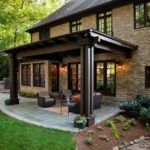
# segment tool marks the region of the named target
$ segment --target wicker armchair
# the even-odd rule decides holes
[[[93,107],[94,111],[95,109],[99,109],[101,106],[102,94],[100,93],[95,93],[93,97]],[[77,101],[75,105],[69,108],[69,112],[77,113],[77,115],[80,111],[80,101],[81,100]]]
[[[38,106],[45,108],[46,107],[51,107],[51,106],[55,105],[56,102],[54,97],[50,96],[48,92],[41,92],[37,94]]]

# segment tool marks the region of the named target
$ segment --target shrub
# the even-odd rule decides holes
[[[126,118],[124,116],[120,115],[116,117],[115,120],[116,123],[122,123],[126,121]]]
[[[112,133],[115,138],[118,139],[120,138],[120,134],[115,125],[113,125],[112,128]]]
[[[106,126],[112,127],[114,123],[112,120],[108,120],[106,123]]]
[[[139,96],[138,96],[136,100],[141,106],[142,107],[149,108],[150,106],[150,98],[149,97]]]
[[[123,125],[123,129],[124,131],[128,131],[129,129],[129,123],[127,122],[126,121]]]
[[[119,139],[120,138],[120,134],[119,131],[118,131],[116,126],[112,120],[108,120],[106,123],[106,126],[108,126],[112,128],[112,133],[115,138]]]
[[[75,117],[74,122],[81,123],[86,125],[87,122],[86,117],[79,115]]]
[[[5,105],[12,105],[12,101],[10,99],[6,99],[8,100],[5,100]]]
[[[92,137],[89,137],[85,139],[85,143],[88,145],[92,145],[94,143],[92,139]]]
[[[149,108],[145,108],[143,106],[140,112],[141,119],[145,122],[146,122],[150,123],[150,106]]]
[[[128,131],[131,125],[132,126],[136,126],[137,124],[135,119],[134,118],[127,120],[123,125],[123,129],[124,131]]]
[[[133,118],[131,120],[130,118],[127,122],[130,124],[128,125],[134,126],[138,125],[137,124],[136,120]]]
[[[137,117],[141,116],[141,119],[145,122],[143,123],[148,122],[149,124],[150,120],[150,99],[149,97],[141,96],[143,95],[138,95],[135,100],[135,101],[125,103],[120,105],[120,109],[121,109],[127,112],[130,116]]]
[[[130,102],[124,103],[120,105],[120,109],[125,111],[130,115],[134,117],[138,117],[140,114],[141,105],[136,101],[134,101]]]
[[[103,127],[99,126],[97,126],[97,129],[100,130],[104,130]]]
[[[90,135],[95,134],[94,130],[88,130],[88,135]]]
[[[25,91],[20,91],[19,95],[20,93],[20,96],[30,98],[36,98],[37,96],[37,94],[33,93],[29,92],[31,93],[23,92]]]
[[[100,139],[103,141],[109,142],[109,138],[105,135],[100,135],[99,138]]]

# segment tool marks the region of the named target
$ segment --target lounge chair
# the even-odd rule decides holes
[[[54,97],[50,96],[48,92],[41,92],[37,94],[38,106],[45,108],[46,107],[51,107],[51,106],[55,105],[56,102]]]

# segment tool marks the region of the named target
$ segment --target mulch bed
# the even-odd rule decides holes
[[[112,150],[114,146],[121,144],[126,141],[126,142],[130,142],[142,136],[150,136],[150,131],[149,133],[137,119],[137,125],[133,127],[130,127],[129,131],[124,132],[123,130],[122,123],[115,123],[117,127],[117,128],[122,135],[119,140],[115,138],[112,134],[112,132],[111,127],[108,127],[104,124],[106,124],[106,121],[104,121],[98,124],[92,126],[86,130],[77,134],[76,133],[75,139],[76,137],[77,149],[80,150]],[[94,145],[87,145],[84,141],[86,140],[84,139],[88,137],[88,130],[94,130],[95,132],[96,133],[90,136],[91,137],[92,137],[94,143],[92,144]],[[100,139],[99,138],[100,135],[105,135],[109,138],[109,142],[103,141]],[[103,131],[97,129],[97,126],[101,126],[104,130],[101,130]],[[115,116],[108,119],[109,120],[114,120]]]

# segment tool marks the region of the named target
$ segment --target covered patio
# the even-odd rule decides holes
[[[11,80],[10,99],[12,102],[12,104],[19,104],[18,92],[17,75],[18,62],[23,60],[38,59],[52,60],[56,60],[61,62],[63,57],[67,55],[80,55],[81,72],[81,76],[80,105],[80,114],[86,116],[88,122],[87,126],[92,125],[95,121],[95,115],[93,109],[93,103],[94,81],[94,54],[99,53],[117,53],[125,55],[126,58],[131,58],[132,51],[136,50],[137,46],[126,42],[119,39],[99,32],[91,29],[78,32],[64,35],[33,43],[14,48],[5,51],[10,55],[10,76]],[[15,106],[19,108],[21,106]]]
[[[63,113],[61,114],[60,106],[57,110],[59,111],[55,112],[50,109],[38,107],[36,99],[27,98],[19,97],[20,101],[20,103],[19,105],[7,106],[4,104],[4,102],[8,97],[9,99],[9,94],[4,93],[0,93],[0,110],[7,114],[8,115],[20,120],[33,124],[40,126],[42,126],[48,128],[56,129],[73,132],[79,132],[79,129],[75,128],[74,129],[73,121],[76,114],[72,113],[69,114],[69,117],[68,115],[65,108],[63,109]],[[103,105],[101,108],[94,111],[94,115],[96,116],[95,121],[95,123],[98,123],[120,112],[120,111],[116,106],[110,105]]]

